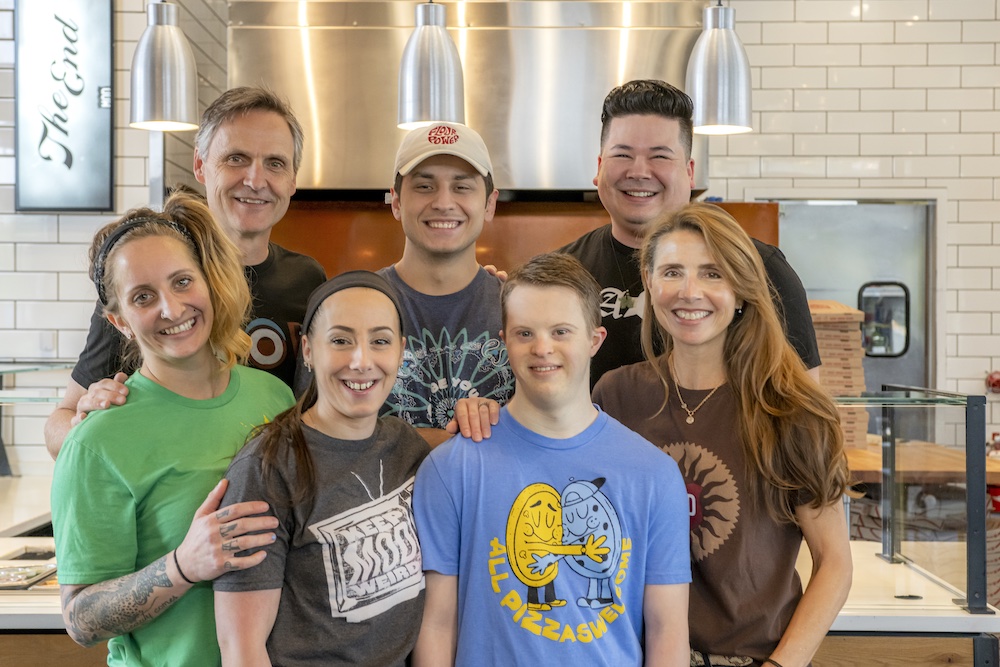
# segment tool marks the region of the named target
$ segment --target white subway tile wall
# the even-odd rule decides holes
[[[1000,178],[1000,1],[996,0],[742,0],[734,5],[737,23],[760,22],[761,45],[776,48],[761,52],[762,61],[750,61],[755,74],[754,108],[759,121],[753,134],[710,143],[710,195],[739,200],[747,188],[812,187],[946,189],[944,248],[946,291],[942,296],[947,315],[947,334],[939,352],[946,355],[945,375],[937,379],[939,388],[983,394],[985,374],[1000,369]],[[1000,396],[989,395],[988,432],[1000,431]],[[788,46],[793,47],[793,64],[770,62]]]
[[[129,68],[136,43],[146,25],[145,0],[114,0],[115,60],[115,212],[107,214],[21,214],[14,211],[14,82],[13,1],[0,0],[0,360],[75,360],[84,344],[96,293],[87,276],[87,249],[95,231],[131,208],[149,203],[148,174],[149,133],[129,128]],[[199,72],[201,109],[226,88],[226,26],[229,10],[224,0],[180,0],[182,26],[193,43]],[[42,429],[52,404],[4,407],[1,431],[13,472],[20,475],[50,475],[53,464],[45,450]],[[69,371],[20,374],[5,379],[5,386],[42,387],[57,396],[69,380]],[[190,175],[192,132],[178,139],[180,150],[168,142],[168,150]]]

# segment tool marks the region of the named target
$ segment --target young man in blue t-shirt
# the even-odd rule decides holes
[[[690,575],[687,499],[683,480],[673,459],[599,410],[590,401],[590,361],[607,335],[600,325],[599,286],[578,261],[564,254],[538,255],[512,274],[501,291],[503,336],[516,382],[516,393],[501,413],[488,444],[457,437],[433,451],[417,473],[414,505],[427,588],[423,623],[414,656],[415,665],[506,663],[535,665],[556,659],[571,664],[646,665],[689,665],[687,604]]]

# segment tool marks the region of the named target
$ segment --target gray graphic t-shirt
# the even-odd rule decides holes
[[[266,647],[274,665],[355,665],[361,667],[403,667],[414,645],[421,622],[424,582],[420,545],[417,541],[412,509],[414,474],[430,448],[413,428],[394,418],[380,418],[372,437],[357,441],[335,439],[303,424],[303,431],[316,475],[317,492],[314,502],[288,506],[287,498],[300,483],[292,453],[278,461],[270,481],[261,470],[260,437],[250,442],[234,459],[226,475],[229,482],[225,503],[264,499],[279,522],[275,542],[265,547],[267,558],[257,567],[227,573],[213,582],[215,591],[240,592],[281,588],[278,612]]]
[[[514,393],[514,377],[509,365],[506,348],[499,335],[501,328],[500,281],[481,268],[471,283],[461,291],[443,296],[429,296],[413,290],[400,279],[391,265],[378,272],[393,284],[400,296],[404,310],[407,344],[396,383],[381,413],[396,416],[414,426],[444,428],[452,418],[456,400],[467,397],[489,397],[504,405]]]

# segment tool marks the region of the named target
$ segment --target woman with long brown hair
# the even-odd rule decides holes
[[[607,412],[677,459],[687,484],[690,498],[693,575],[690,603],[692,665],[769,665],[773,667],[802,667],[808,664],[845,600],[850,587],[852,566],[842,499],[849,482],[837,410],[830,396],[811,378],[783,333],[759,256],[745,232],[721,208],[694,203],[655,224],[643,242],[640,258],[646,296],[642,343],[647,361],[607,373],[595,387],[593,398]],[[803,537],[813,558],[813,574],[804,593],[794,566]]]
[[[128,342],[128,353],[136,356],[140,367],[125,383],[130,393],[127,404],[91,413],[69,433],[56,463],[52,489],[52,510],[64,620],[71,638],[86,646],[110,638],[108,665],[218,665],[220,657],[214,631],[211,580],[223,572],[255,566],[264,556],[237,556],[237,552],[271,541],[273,518],[252,516],[267,510],[262,501],[218,508],[226,487],[220,478],[254,426],[275,416],[294,401],[290,389],[271,375],[238,365],[250,351],[250,337],[241,329],[251,302],[237,249],[219,229],[203,201],[177,193],[168,199],[162,212],[138,208],[96,233],[90,252],[90,274],[107,317]]]
[[[302,352],[311,383],[296,405],[265,426],[238,456],[226,474],[230,484],[225,502],[266,499],[278,521],[275,541],[257,552],[268,556],[257,569],[226,574],[215,582],[216,616],[224,665],[248,666],[277,664],[318,665],[343,664],[381,666],[403,665],[417,638],[423,605],[424,580],[411,503],[414,475],[430,449],[414,428],[394,417],[379,417],[379,412],[394,384],[403,353],[404,340],[400,302],[389,282],[377,274],[354,270],[328,280],[311,294],[303,323]]]

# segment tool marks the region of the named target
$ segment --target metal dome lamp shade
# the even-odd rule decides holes
[[[131,127],[154,131],[190,131],[198,128],[198,90],[196,64],[193,51],[178,23],[178,5],[165,2],[150,2],[147,8],[148,24],[137,45],[132,62],[131,77]]]
[[[724,7],[719,0],[719,5],[704,8],[703,31],[696,42],[688,63],[686,79],[686,92],[691,96],[694,106],[693,124],[695,134],[733,134],[751,132],[751,78],[748,58],[735,29],[735,11],[730,7]]]
[[[444,5],[431,3],[420,3],[416,9],[416,26],[405,46],[400,65],[398,111],[398,127],[408,130],[435,122],[442,121],[464,124],[464,86],[462,64],[455,44],[446,30],[446,14]]]

